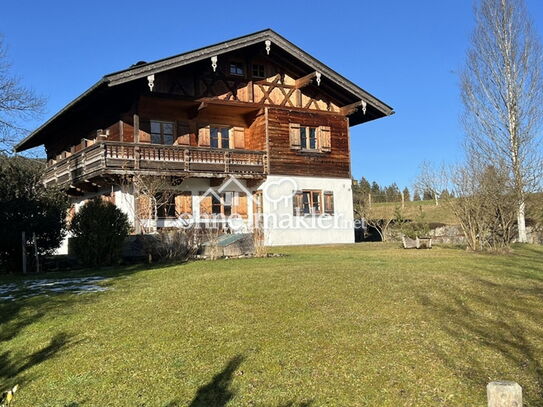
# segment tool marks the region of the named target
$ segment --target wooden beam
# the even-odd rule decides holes
[[[311,73],[295,80],[295,89],[299,89],[308,85],[313,81],[313,77],[314,79],[318,73],[316,71]]]
[[[252,188],[260,186],[264,181],[264,178],[260,179],[250,179],[246,180],[246,184],[247,188]]]
[[[225,178],[210,178],[210,187],[219,187],[224,182]]]
[[[352,114],[360,107],[362,107],[365,115],[365,112],[367,104],[365,101],[362,100],[357,102],[344,106],[340,108],[340,114],[347,116],[351,115]]]
[[[192,109],[190,109],[188,116],[189,120],[193,120],[193,119],[197,118],[200,112],[208,107],[208,103],[206,102],[201,102],[200,104]]]
[[[140,141],[140,130],[139,115],[136,113],[134,113],[133,117],[134,139],[134,143],[139,143]]]

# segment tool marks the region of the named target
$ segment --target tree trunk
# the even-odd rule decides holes
[[[523,200],[519,205],[517,217],[518,233],[518,241],[521,243],[527,243],[527,236],[525,220],[525,203]]]

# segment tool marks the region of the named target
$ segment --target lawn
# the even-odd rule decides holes
[[[543,247],[532,246],[517,247],[513,254],[500,256],[471,254],[459,249],[437,248],[426,251],[408,251],[380,243],[364,243],[355,245],[274,249],[286,256],[263,259],[200,261],[172,267],[103,269],[90,273],[72,273],[68,276],[102,276],[110,279],[98,283],[108,291],[79,294],[60,293],[0,302],[0,388],[20,383],[16,406],[340,406],[484,406],[486,382],[497,379],[514,380],[524,386],[525,406],[543,406]],[[3,278],[0,284],[20,280]]]

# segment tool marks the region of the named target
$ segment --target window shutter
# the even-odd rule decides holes
[[[236,195],[234,200],[235,204],[234,213],[235,213],[243,218],[247,218],[247,197],[245,193],[236,193]]]
[[[293,215],[296,216],[301,216],[303,211],[302,212],[303,206],[303,192],[301,191],[294,191],[293,200]]]
[[[200,201],[200,215],[211,215],[212,213],[212,196],[210,195],[203,196],[204,192],[201,192],[200,195],[202,195]]]
[[[239,149],[244,149],[245,147],[245,129],[242,127],[233,127],[230,139],[230,148]]]
[[[324,212],[327,214],[333,215],[334,211],[334,207],[333,192],[331,191],[324,191]]]
[[[210,145],[210,126],[207,126],[199,128],[198,135],[199,133],[198,141],[198,145],[204,147],[209,147]]]
[[[149,143],[151,142],[150,129],[150,120],[144,120],[140,119],[139,128],[140,129],[139,134],[139,141],[142,143]]]
[[[175,203],[176,217],[188,214],[192,214],[192,196],[190,192],[184,192],[180,194],[175,196]]]
[[[137,197],[137,203],[138,203],[137,207],[138,211],[137,210],[138,219],[152,219],[153,217],[151,213],[151,204],[149,196],[141,195]]]
[[[190,129],[188,123],[184,122],[178,122],[177,125],[177,139],[175,144],[180,145],[190,145]]]
[[[328,126],[321,126],[318,128],[319,136],[319,143],[321,151],[326,152],[330,152],[331,150],[331,128]]]
[[[297,149],[295,150],[301,149],[300,130],[300,124],[290,123],[289,123],[290,145],[291,149]]]

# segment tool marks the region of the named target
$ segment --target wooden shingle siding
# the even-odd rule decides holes
[[[268,129],[270,174],[277,175],[286,175],[332,177],[350,178],[348,124],[345,117],[338,115],[298,112],[285,109],[269,108],[268,113]],[[330,152],[306,152],[292,149],[290,138],[291,123],[314,127],[325,126],[330,127]]]

